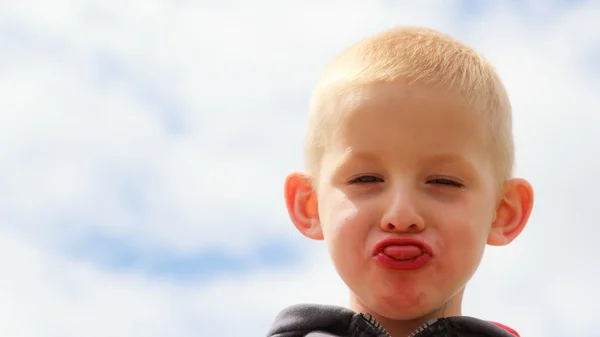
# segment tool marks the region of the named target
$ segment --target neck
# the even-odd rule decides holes
[[[436,318],[462,315],[462,305],[463,289],[446,303],[441,307],[425,315],[419,317],[403,320],[388,318],[380,315],[362,304],[362,302],[353,294],[351,294],[350,303],[350,308],[356,312],[367,313],[373,316],[386,330],[392,337],[405,337],[410,335],[418,328],[432,319]]]

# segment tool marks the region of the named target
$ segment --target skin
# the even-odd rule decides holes
[[[336,270],[349,289],[351,310],[372,314],[394,336],[406,336],[432,317],[461,315],[462,298],[465,287],[479,265],[486,245],[507,245],[519,235],[527,223],[533,204],[533,191],[529,183],[522,179],[509,179],[499,186],[492,170],[494,161],[486,144],[485,127],[472,110],[462,105],[451,93],[397,81],[364,85],[346,93],[333,107],[332,128],[323,155],[318,177],[311,177],[301,172],[292,172],[285,181],[285,198],[291,220],[302,235],[315,240],[324,240]],[[433,249],[432,260],[421,269],[409,271],[391,270],[373,260],[373,248],[381,239],[408,236],[424,241]]]

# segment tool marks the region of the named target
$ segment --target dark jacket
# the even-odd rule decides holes
[[[334,306],[305,304],[292,306],[282,311],[276,318],[272,328],[266,337],[391,337],[369,314],[356,313],[346,308]],[[408,337],[514,337],[514,335],[499,327],[489,322],[466,316],[449,317],[433,319],[419,328]]]

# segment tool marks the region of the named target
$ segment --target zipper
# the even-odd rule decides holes
[[[354,321],[359,327],[365,329],[367,333],[374,333],[374,335],[370,334],[370,336],[375,337],[392,337],[378,321],[374,317],[369,314],[365,313],[360,313],[359,316],[362,319]],[[420,326],[407,337],[417,337],[428,328],[432,325],[439,319],[434,318]],[[367,323],[368,327],[365,327],[361,322]]]
[[[419,327],[412,333],[407,337],[418,337],[421,333],[422,332],[429,328],[432,325],[439,320],[436,318],[434,318],[423,324]]]
[[[392,337],[381,325],[376,319],[369,314],[365,313],[360,313],[359,316],[360,319],[355,321],[359,327],[363,329],[373,337]],[[368,325],[360,324],[363,322]]]

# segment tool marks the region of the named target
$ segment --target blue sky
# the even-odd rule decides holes
[[[301,253],[297,247],[290,246],[289,242],[283,242],[282,238],[262,239],[242,255],[225,250],[219,249],[218,245],[200,247],[195,251],[184,254],[177,254],[171,250],[152,247],[148,250],[138,247],[128,240],[98,234],[92,235],[79,240],[67,253],[68,257],[73,259],[89,261],[103,268],[119,272],[127,270],[133,270],[148,276],[188,282],[201,282],[221,277],[234,277],[265,269],[285,269],[298,263]]]
[[[583,337],[595,335],[594,312],[600,312],[600,293],[592,285],[600,281],[593,257],[600,252],[595,243],[595,199],[600,161],[594,156],[599,118],[600,29],[597,22],[599,1],[430,1],[417,3],[380,1],[276,2],[265,1],[216,3],[62,0],[51,3],[12,2],[0,5],[0,248],[0,266],[7,277],[0,281],[6,299],[0,303],[0,315],[12,318],[0,328],[1,336],[215,336],[201,326],[208,321],[224,326],[221,336],[262,335],[282,307],[302,301],[345,304],[346,292],[329,264],[323,244],[304,240],[287,219],[281,188],[286,172],[302,167],[302,144],[309,94],[320,71],[338,51],[365,35],[399,24],[430,26],[456,36],[483,52],[496,66],[508,88],[514,106],[518,161],[517,172],[533,182],[538,197],[531,223],[520,239],[506,249],[490,249],[470,286],[465,305],[466,313],[504,322],[528,336],[564,336],[559,331],[569,331]]]

